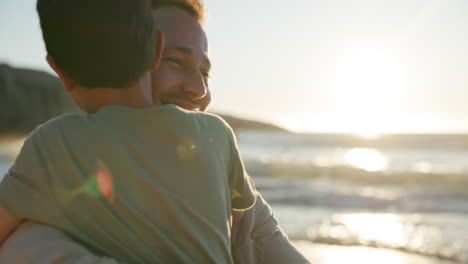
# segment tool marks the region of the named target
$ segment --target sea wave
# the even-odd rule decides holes
[[[360,209],[367,210],[407,212],[452,212],[468,214],[468,195],[463,188],[448,188],[445,186],[406,186],[375,184],[366,184],[327,179],[307,178],[294,179],[288,178],[260,177],[253,177],[256,187],[269,202],[280,204],[313,206],[314,207],[323,207],[339,209]]]
[[[404,171],[370,171],[350,166],[343,165],[321,166],[308,162],[296,162],[289,160],[285,161],[279,160],[267,160],[250,158],[244,159],[247,170],[252,176],[270,177],[288,179],[301,179],[299,178],[337,180],[355,183],[368,184],[380,184],[402,186],[446,186],[453,189],[453,191],[460,190],[460,195],[466,194],[466,186],[468,186],[468,173],[441,173],[412,171],[408,170]]]

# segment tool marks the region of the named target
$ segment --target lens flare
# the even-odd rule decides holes
[[[197,151],[197,147],[196,146],[191,140],[184,138],[183,140],[182,138],[178,144],[177,143],[176,150],[179,158],[185,160],[192,160],[195,156]]]
[[[90,196],[94,198],[98,198],[103,197],[108,201],[112,203],[115,199],[114,182],[110,171],[103,161],[97,159],[97,168],[96,172],[89,176],[83,185],[69,193],[67,199],[64,200],[67,202],[77,196],[82,194]]]
[[[234,199],[238,199],[243,197],[241,193],[235,189],[231,190],[231,198]]]

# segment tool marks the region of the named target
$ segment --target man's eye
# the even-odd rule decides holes
[[[205,71],[202,71],[202,75],[206,78],[210,78],[211,77],[209,72]]]
[[[182,60],[178,59],[180,58],[169,57],[164,59],[167,63],[169,63],[174,64],[180,66],[182,66],[183,65]]]

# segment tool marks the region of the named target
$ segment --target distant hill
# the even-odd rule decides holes
[[[4,64],[0,64],[0,135],[9,134],[20,134],[27,133],[33,129],[38,125],[53,117],[65,112],[78,111],[72,103],[68,95],[65,93],[61,83],[58,78],[45,72],[35,70],[14,68]]]
[[[73,112],[78,111],[64,90],[60,80],[56,77],[48,73],[40,71],[28,69],[15,68],[5,64],[0,64],[0,136],[15,134],[27,134],[38,125],[51,118],[66,112]],[[268,130],[272,131],[285,130],[271,124],[238,118],[228,115],[220,114],[233,128],[236,131],[243,129]]]
[[[250,120],[239,118],[224,114],[216,113],[217,114],[221,116],[233,129],[234,131],[238,131],[243,129],[254,130],[279,131],[287,131],[287,130],[278,126],[268,123],[258,121]]]

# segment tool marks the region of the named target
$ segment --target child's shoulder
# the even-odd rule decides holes
[[[69,124],[78,123],[84,122],[86,119],[86,115],[79,113],[65,113],[56,117],[52,118],[39,126],[38,128],[42,127],[46,128],[51,127],[61,126],[65,124]]]
[[[54,131],[62,130],[64,128],[70,128],[76,126],[80,126],[85,120],[86,119],[84,115],[76,113],[67,113],[56,117],[52,118],[49,120],[37,126],[37,127],[31,134],[31,135],[38,134],[44,135],[45,134],[50,133]]]
[[[37,126],[26,138],[24,143],[23,148],[33,148],[42,147],[51,143],[55,142],[65,134],[69,135],[69,131],[65,131],[64,128],[73,129],[70,124],[76,124],[72,127],[79,127],[83,124],[79,120],[83,120],[83,116],[79,114],[63,114],[53,118]]]

